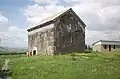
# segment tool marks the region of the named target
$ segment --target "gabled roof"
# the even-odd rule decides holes
[[[100,41],[96,41],[96,42],[91,45],[93,45],[99,42],[109,42],[120,43],[120,41],[116,41],[104,40],[98,40]]]
[[[53,20],[56,18],[60,17],[59,16],[64,14],[70,10],[71,9],[66,9],[62,11],[51,16],[43,19],[44,20],[41,20],[40,24],[44,23],[48,21]]]
[[[54,22],[56,18],[57,18],[65,14],[66,14],[66,13],[71,11],[76,17],[76,19],[77,17],[79,21],[80,20],[84,26],[85,28],[86,25],[85,24],[79,17],[72,9],[72,8],[68,9],[67,9],[60,12],[50,17],[46,18],[42,20],[41,21],[39,25],[31,28],[27,30],[28,32],[38,28],[40,28],[44,26],[48,25]]]

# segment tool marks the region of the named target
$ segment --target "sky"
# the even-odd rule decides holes
[[[41,20],[45,18],[61,11],[65,9],[72,8],[85,23],[87,25],[86,27],[85,36],[86,44],[88,44],[90,45],[96,41],[101,40],[120,40],[120,0],[0,0],[0,35],[1,41],[0,46],[15,47],[27,47],[28,43],[27,29],[34,26],[39,24]]]

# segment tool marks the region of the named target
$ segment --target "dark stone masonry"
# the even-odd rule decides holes
[[[35,27],[31,28],[27,30],[28,32],[28,50],[32,52],[33,55],[39,55],[37,54],[48,55],[54,55],[59,53],[63,54],[63,53],[80,52],[84,52],[85,50],[85,29],[86,25],[84,23],[72,9],[71,8],[67,10],[59,13],[54,16],[53,16],[46,21]]]

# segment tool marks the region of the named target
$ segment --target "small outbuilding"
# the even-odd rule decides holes
[[[104,40],[100,40],[92,44],[93,48],[93,51],[104,52],[120,52],[120,41],[112,41]]]

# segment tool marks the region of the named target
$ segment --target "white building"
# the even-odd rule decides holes
[[[100,40],[92,44],[93,47],[93,51],[104,52],[120,52],[120,41],[110,41],[104,40]]]

